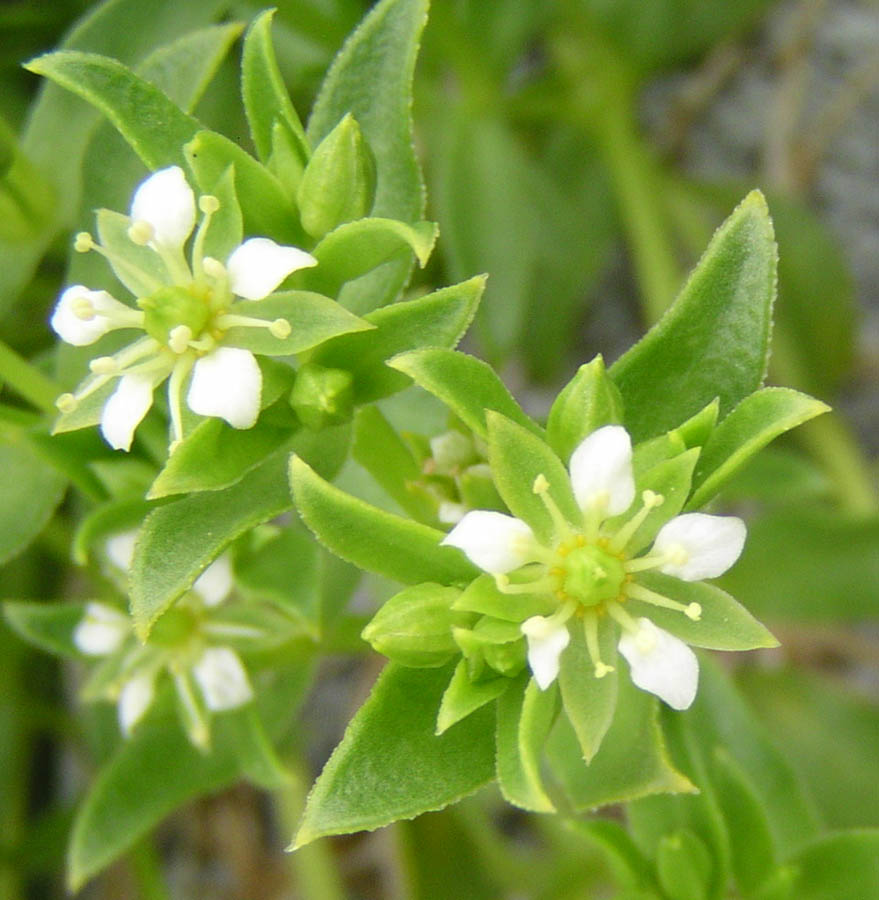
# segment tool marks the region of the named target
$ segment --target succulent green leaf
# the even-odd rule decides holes
[[[543,431],[522,410],[493,369],[484,362],[466,354],[442,348],[427,348],[398,355],[388,362],[391,367],[408,375],[417,384],[434,395],[450,408],[472,431],[484,440],[488,437],[485,410],[494,410],[540,437]]]
[[[499,786],[505,799],[519,807],[533,812],[554,812],[555,808],[544,787],[540,773],[540,763],[543,747],[559,707],[559,694],[555,683],[543,692],[527,672],[521,675],[515,684],[500,697],[497,704],[497,773]]]
[[[457,549],[439,546],[445,534],[432,528],[383,511],[347,494],[323,480],[301,459],[294,456],[290,463],[290,481],[297,508],[307,525],[330,551],[357,566],[403,583],[414,584],[430,581],[446,584],[470,581],[478,572]]]
[[[469,676],[467,660],[462,659],[458,663],[442,698],[436,724],[436,734],[440,735],[478,709],[496,699],[515,683],[512,680],[503,676],[472,681]]]
[[[755,190],[747,196],[715,234],[707,250],[672,306],[648,334],[611,366],[610,375],[620,389],[625,405],[627,426],[636,443],[659,434],[694,415],[717,396],[721,416],[725,416],[742,399],[759,388],[766,373],[772,307],[776,289],[776,251],[771,222],[763,195]]]
[[[62,656],[80,658],[82,654],[72,640],[74,629],[84,616],[85,604],[68,602],[60,603],[25,602],[10,602],[3,603],[3,611],[7,622],[20,637],[32,645],[50,653]]]
[[[512,513],[530,526],[540,542],[548,542],[555,533],[552,518],[540,496],[533,491],[535,481],[541,474],[549,483],[548,493],[570,523],[579,523],[583,517],[574,498],[568,473],[555,453],[539,438],[501,414],[488,410],[486,414],[488,430],[489,459],[497,489]]]
[[[275,10],[269,9],[260,14],[249,27],[244,40],[242,55],[242,93],[245,110],[256,150],[261,160],[265,163],[273,153],[273,131],[279,125],[286,130],[292,139],[299,156],[301,167],[308,161],[309,149],[301,122],[291,101],[277,63],[271,37],[271,26]]]
[[[551,407],[547,423],[547,441],[566,465],[579,443],[597,429],[605,425],[623,423],[623,411],[622,400],[619,390],[607,375],[602,356],[598,355],[590,362],[581,366],[575,375],[559,394]]]
[[[473,318],[484,288],[485,278],[478,276],[460,284],[451,286],[411,301],[400,302],[364,315],[364,319],[377,328],[369,333],[345,335],[331,340],[315,352],[312,361],[327,367],[348,370],[354,377],[354,397],[357,404],[370,402],[400,390],[409,382],[406,376],[389,368],[384,361],[402,352],[421,347],[453,347],[460,340]]]
[[[598,751],[613,719],[617,698],[618,666],[616,662],[616,626],[609,617],[605,616],[599,620],[598,638],[601,661],[614,668],[600,679],[596,677],[593,663],[587,648],[584,631],[578,622],[569,627],[572,633],[570,643],[561,656],[558,680],[565,714],[573,727],[578,739],[582,757],[588,765]]]
[[[731,477],[755,454],[777,436],[829,410],[826,404],[793,390],[775,387],[760,390],[742,400],[714,430],[704,447],[694,477],[694,491],[687,508],[698,509],[713,497],[725,482]]]
[[[311,793],[293,845],[297,849],[321,836],[376,829],[399,819],[412,818],[424,812],[443,808],[476,790],[494,778],[494,715],[490,707],[479,710],[438,737],[434,728],[439,702],[451,675],[451,666],[437,669],[414,669],[388,664],[368,699],[351,721],[342,740],[321,773]]]
[[[494,576],[483,574],[468,585],[455,603],[455,609],[472,612],[507,621],[519,623],[534,615],[549,615],[557,608],[557,604],[549,594],[510,594],[502,592],[497,588]],[[516,582],[516,577],[512,576],[511,581]]]
[[[687,582],[674,577],[653,572],[638,574],[636,581],[657,593],[683,604],[699,603],[702,608],[701,618],[695,622],[679,611],[657,607],[631,598],[626,603],[627,608],[633,615],[647,617],[660,627],[670,632],[691,645],[716,650],[745,650],[778,646],[778,642],[769,631],[732,597],[715,585],[704,582]]]
[[[142,492],[134,497],[110,500],[94,508],[79,524],[73,539],[72,556],[75,563],[83,566],[87,564],[90,556],[98,544],[103,542],[112,535],[136,529],[143,521],[146,516],[157,504],[144,501]]]
[[[712,861],[708,850],[698,836],[688,829],[679,829],[662,837],[657,848],[656,864],[658,877],[660,884],[668,896],[680,900],[707,900],[712,870]]]

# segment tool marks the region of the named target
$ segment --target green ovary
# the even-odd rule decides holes
[[[188,327],[194,337],[199,336],[208,325],[211,315],[209,297],[205,292],[199,293],[186,288],[175,286],[168,286],[139,301],[139,305],[144,309],[144,327],[148,334],[161,343],[168,345],[170,331],[181,325]]]
[[[626,578],[622,560],[597,545],[576,546],[566,553],[559,552],[560,558],[555,570],[559,578],[559,590],[567,598],[575,601],[583,607],[593,607],[620,597]]]

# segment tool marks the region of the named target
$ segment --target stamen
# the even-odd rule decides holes
[[[186,714],[186,727],[190,738],[197,747],[203,750],[207,750],[210,743],[210,734],[206,723],[196,700],[188,677],[185,673],[175,672],[174,677],[175,686],[182,705]]]
[[[599,679],[603,677],[614,670],[614,667],[604,663],[600,657],[600,649],[598,635],[598,618],[594,612],[588,612],[583,616],[584,632],[588,651],[593,664],[595,677]]]
[[[89,250],[94,250],[103,256],[115,268],[137,278],[142,282],[149,286],[152,291],[156,291],[163,286],[162,282],[126,258],[117,254],[94,241],[92,237],[86,231],[78,234],[74,248],[79,252],[85,252]],[[81,249],[80,244],[81,237],[88,245]]]
[[[199,209],[206,215],[211,215],[218,211],[220,207],[220,203],[217,197],[213,195],[206,194],[199,197]]]
[[[234,314],[224,314],[215,320],[216,326],[223,330],[234,327],[267,328],[274,337],[282,339],[288,337],[292,329],[290,323],[284,319],[268,320]]]
[[[154,236],[154,229],[152,225],[145,221],[136,221],[132,223],[127,232],[129,239],[135,244],[139,246],[147,246]]]
[[[629,521],[622,526],[610,542],[610,548],[617,552],[622,551],[652,510],[662,504],[665,498],[661,495],[649,490],[644,490],[641,496],[643,505],[632,517]]]
[[[70,413],[76,408],[78,404],[76,399],[72,393],[67,392],[59,395],[55,402],[56,406],[61,413],[66,414]]]
[[[173,440],[169,450],[169,455],[178,447],[183,437],[182,412],[182,391],[183,383],[194,363],[193,354],[186,354],[178,359],[173,368],[168,382],[168,397],[172,428]]]
[[[625,631],[635,636],[640,631],[639,626],[635,619],[624,610],[618,602],[607,603],[606,608],[609,615],[616,620]]]
[[[278,318],[272,322],[269,328],[270,333],[275,337],[282,340],[288,338],[292,331],[292,327],[289,321],[282,318]]]
[[[119,367],[116,359],[111,356],[97,357],[89,362],[89,368],[93,373],[103,375],[112,375],[116,373]]]
[[[546,593],[554,591],[555,583],[549,578],[539,578],[533,581],[520,583],[511,583],[509,577],[504,574],[495,574],[495,582],[498,590],[508,595],[519,594]]]
[[[563,540],[573,536],[572,528],[549,493],[550,485],[544,474],[540,473],[536,478],[533,484],[532,490],[541,500],[549,513],[556,531],[557,539]]]
[[[610,500],[610,494],[606,491],[602,491],[593,496],[588,507],[584,512],[584,530],[590,541],[594,541],[598,539],[600,531],[600,527],[606,516],[606,509]]]
[[[192,251],[192,268],[196,278],[203,278],[205,272],[204,265],[204,245],[208,229],[213,215],[220,207],[218,198],[213,195],[202,195],[199,199],[199,207],[203,214],[203,218],[199,224],[193,244]]]
[[[95,248],[94,240],[89,232],[84,231],[78,233],[75,237],[73,246],[76,253],[86,253]]]
[[[97,313],[93,304],[89,298],[85,296],[77,296],[71,305],[72,313],[79,319],[83,321],[90,321],[95,318]]]
[[[224,265],[218,260],[212,257],[204,257],[202,261],[202,270],[207,276],[216,280],[224,280],[227,276],[227,271]]]
[[[689,618],[694,621],[699,621],[702,613],[702,608],[700,604],[695,602],[685,604],[666,597],[641,585],[634,583],[627,584],[624,588],[624,593],[631,598],[659,607],[670,609],[684,613]]]
[[[168,347],[177,354],[183,354],[188,347],[189,343],[193,338],[193,332],[189,326],[181,324],[173,328],[169,333]]]
[[[633,573],[658,568],[667,563],[672,562],[677,558],[676,554],[667,553],[661,554],[652,554],[628,560],[624,563],[624,568],[627,573]]]

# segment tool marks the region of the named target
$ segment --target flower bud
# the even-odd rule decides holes
[[[290,403],[300,420],[310,429],[319,430],[327,426],[344,423],[350,419],[353,409],[352,377],[350,372],[343,370],[326,368],[316,364],[306,364],[299,369],[293,389],[290,396]]]
[[[342,223],[366,216],[372,208],[376,179],[374,158],[355,119],[349,114],[344,117],[316,148],[303,174],[297,193],[302,225],[310,235],[319,238]]]

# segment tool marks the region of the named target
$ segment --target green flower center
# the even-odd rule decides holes
[[[166,612],[158,619],[150,632],[148,640],[149,644],[169,649],[182,647],[195,635],[200,625],[200,617],[195,610],[182,606],[176,606]]]
[[[144,328],[149,335],[164,345],[169,345],[172,330],[184,325],[193,337],[199,336],[207,327],[212,315],[210,289],[206,288],[199,289],[176,286],[165,286],[148,297],[137,301],[144,310]]]
[[[576,601],[581,607],[593,607],[620,597],[627,578],[622,559],[599,545],[586,543],[582,537],[571,543],[563,544],[557,549],[558,561],[551,571],[558,579],[558,592],[560,599]]]

